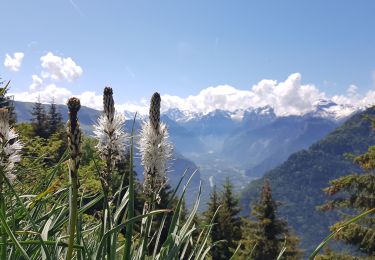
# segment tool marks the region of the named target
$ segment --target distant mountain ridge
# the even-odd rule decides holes
[[[232,111],[219,109],[204,113],[185,110],[181,110],[177,108],[171,108],[162,113],[167,116],[171,119],[175,121],[180,123],[192,121],[198,121],[204,118],[219,116],[236,121],[241,121],[246,119],[249,114],[253,115],[260,115],[262,116],[267,114],[276,116],[275,112],[271,105],[269,105],[262,107],[254,107],[250,106],[245,109],[237,109]],[[308,115],[310,116],[323,118],[335,121],[345,120],[348,117],[357,111],[365,109],[364,108],[352,106],[352,105],[337,104],[331,100],[321,99],[316,101],[313,105],[312,109],[308,112],[303,114],[295,115],[293,116],[303,116]],[[284,115],[278,115],[278,117],[286,117],[291,115],[286,114]]]

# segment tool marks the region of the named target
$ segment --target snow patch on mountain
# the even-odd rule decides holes
[[[228,119],[237,122],[241,122],[245,120],[257,121],[266,119],[271,120],[278,117],[275,113],[274,109],[268,105],[261,107],[250,107],[246,109],[237,109],[233,111],[223,110],[217,109],[207,113],[202,113],[185,110],[180,110],[177,108],[170,109],[163,113],[171,119],[180,123],[186,123],[192,121],[199,121],[203,119],[216,118]],[[332,121],[338,121],[346,119],[354,113],[363,110],[362,108],[347,104],[339,104],[327,99],[320,99],[314,103],[312,110],[300,116],[305,115],[315,117],[328,119]]]
[[[313,111],[312,111],[307,114],[316,117],[325,118],[330,120],[337,121],[343,120],[347,118],[356,112],[363,110],[363,108],[352,106],[354,105],[346,104],[338,104],[330,100],[329,100],[322,99],[315,102]]]

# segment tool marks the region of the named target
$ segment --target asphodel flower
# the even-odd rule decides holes
[[[103,101],[104,113],[99,117],[98,121],[94,126],[94,130],[95,138],[99,141],[96,147],[101,157],[106,163],[106,170],[102,173],[101,180],[106,193],[109,189],[109,183],[111,179],[111,174],[116,163],[125,159],[125,155],[126,141],[128,137],[124,130],[125,118],[122,114],[115,111],[113,96],[113,90],[109,87],[105,87],[103,95]]]
[[[6,176],[11,183],[16,179],[16,175],[14,174],[14,170],[15,164],[21,160],[21,152],[23,145],[18,138],[18,133],[14,129],[10,127],[9,122],[9,111],[4,108],[0,108],[0,141],[1,151],[0,165]]]
[[[153,95],[151,100],[149,116],[149,122],[145,122],[142,126],[140,141],[141,162],[144,167],[144,180],[143,189],[146,196],[150,198],[154,197],[154,198],[158,203],[160,199],[159,194],[160,190],[165,184],[167,179],[166,174],[168,162],[172,155],[172,146],[169,140],[168,130],[165,124],[160,121],[160,105],[161,99],[159,93],[155,92]]]
[[[105,86],[103,98],[104,113],[99,117],[98,122],[94,126],[94,130],[95,138],[99,141],[96,147],[100,154],[103,160],[112,162],[112,168],[116,162],[121,160],[125,158],[125,152],[126,142],[128,137],[124,130],[125,118],[122,114],[115,111],[112,88]]]

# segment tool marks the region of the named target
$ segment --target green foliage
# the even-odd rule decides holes
[[[363,260],[367,258],[362,258],[351,256],[346,253],[337,253],[332,250],[329,248],[327,248],[324,253],[324,255],[320,255],[315,258],[317,260],[358,260],[362,259]]]
[[[59,112],[55,103],[54,99],[53,98],[49,106],[49,109],[46,120],[47,124],[47,135],[48,137],[54,134],[59,132],[63,132],[64,128],[64,125],[62,120],[62,116],[60,112]]]
[[[277,208],[277,203],[273,200],[269,182],[266,180],[262,189],[259,202],[252,206],[252,213],[257,221],[245,220],[244,235],[241,241],[242,246],[238,254],[238,259],[252,259],[256,260],[269,259],[276,259],[285,246],[286,248],[281,258],[282,259],[298,259],[301,257],[301,253],[297,248],[299,242],[297,237],[296,237],[289,232],[286,221],[280,219],[276,216]]]
[[[301,239],[301,247],[306,249],[307,253],[311,250],[325,238],[329,232],[328,226],[338,220],[338,215],[335,211],[323,212],[316,210],[316,207],[323,204],[326,200],[326,195],[320,191],[327,186],[329,181],[359,170],[358,166],[353,164],[346,156],[349,153],[356,155],[364,153],[368,148],[369,144],[375,144],[375,135],[372,129],[371,121],[366,118],[375,116],[375,108],[370,108],[365,111],[354,116],[322,140],[312,145],[309,149],[298,152],[290,156],[288,160],[273,170],[266,173],[264,177],[252,182],[243,192],[241,196],[241,205],[247,205],[255,203],[258,199],[264,180],[268,178],[273,189],[273,195],[274,199],[283,203],[283,206],[279,208],[279,216],[288,219],[289,224]],[[248,211],[245,209],[243,213],[247,215]]]
[[[239,206],[239,200],[233,193],[233,187],[228,177],[223,186],[223,192],[219,195],[216,190],[216,186],[210,196],[210,200],[208,203],[208,209],[204,214],[207,222],[214,220],[214,225],[211,231],[211,242],[221,241],[212,249],[211,254],[212,259],[229,259],[233,254],[238,245],[238,242],[241,238],[241,228],[242,222],[239,214],[241,210]]]
[[[374,195],[375,187],[375,176],[373,172],[375,168],[375,146],[371,146],[366,153],[355,158],[355,162],[361,167],[363,173],[349,175],[330,181],[330,186],[324,190],[329,195],[335,197],[321,208],[325,210],[341,210],[341,220],[330,227],[331,231],[341,230],[335,234],[334,238],[348,244],[352,245],[360,252],[369,256],[375,256],[375,214],[370,214],[357,221],[352,223],[341,229],[342,224],[347,220],[364,211],[370,210],[375,208],[375,199]]]
[[[37,136],[43,138],[48,138],[48,126],[47,115],[43,105],[40,101],[40,97],[39,96],[37,102],[34,103],[31,114],[33,116],[31,120],[32,123],[34,136]]]
[[[17,121],[17,116],[15,112],[15,108],[13,102],[13,97],[10,97],[7,93],[9,89],[10,84],[10,80],[6,83],[2,81],[1,82],[1,77],[0,79],[0,108],[7,108],[9,112],[9,121],[10,125],[14,125]]]
[[[208,207],[206,212],[204,214],[205,219],[208,224],[211,220],[214,224],[211,231],[210,236],[212,242],[218,241],[222,241],[223,237],[221,233],[221,227],[219,219],[219,214],[216,214],[217,211],[220,205],[219,197],[217,191],[216,187],[215,185],[212,192],[210,195],[210,199],[208,203]],[[221,247],[219,243],[218,245],[214,247],[211,251],[211,255],[212,259],[220,259],[221,251]]]
[[[66,139],[65,135],[65,131],[64,124],[62,120],[62,116],[57,107],[53,98],[51,102],[48,106],[48,111],[46,111],[45,106],[40,101],[40,96],[35,104],[33,105],[31,114],[32,116],[31,123],[33,130],[33,136],[42,137],[40,138],[48,139],[54,135],[58,134],[62,141]]]
[[[134,231],[131,236],[132,241],[130,254],[132,259],[203,259],[210,250],[206,245],[211,226],[199,226],[196,221],[196,215],[200,198],[200,191],[195,206],[189,214],[183,204],[183,197],[178,200],[175,196],[177,192],[166,185],[161,194],[161,202],[156,210],[143,214],[142,210],[144,201],[142,195],[140,184],[136,181],[132,184],[134,189],[135,215],[131,218],[125,213],[129,203],[129,173],[136,175],[129,162],[129,158],[116,164],[111,184],[113,191],[109,207],[102,207],[103,193],[99,172],[104,168],[105,164],[100,158],[95,147],[96,141],[87,136],[82,139],[83,152],[81,156],[81,164],[79,169],[78,210],[78,220],[73,251],[74,259],[118,259],[122,258],[125,239],[125,227],[130,224],[134,225]],[[68,203],[70,197],[65,136],[61,131],[57,131],[48,138],[43,138],[35,135],[33,124],[22,124],[16,126],[17,130],[24,145],[22,160],[18,167],[17,178],[14,183],[5,185],[0,193],[7,199],[2,200],[0,195],[0,222],[0,255],[2,259],[65,259],[67,250],[67,230],[70,211]],[[154,245],[155,250],[142,251],[142,239],[140,233],[144,219],[152,219],[150,246]],[[102,219],[109,219],[110,223],[103,224]],[[181,194],[185,195],[185,188]],[[110,218],[103,218],[106,214]],[[0,171],[0,177],[4,173]]]

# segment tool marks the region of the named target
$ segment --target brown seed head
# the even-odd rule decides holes
[[[160,119],[160,108],[161,98],[159,93],[157,92],[155,92],[152,97],[151,100],[149,116],[150,122],[154,129],[157,130],[159,129]]]

